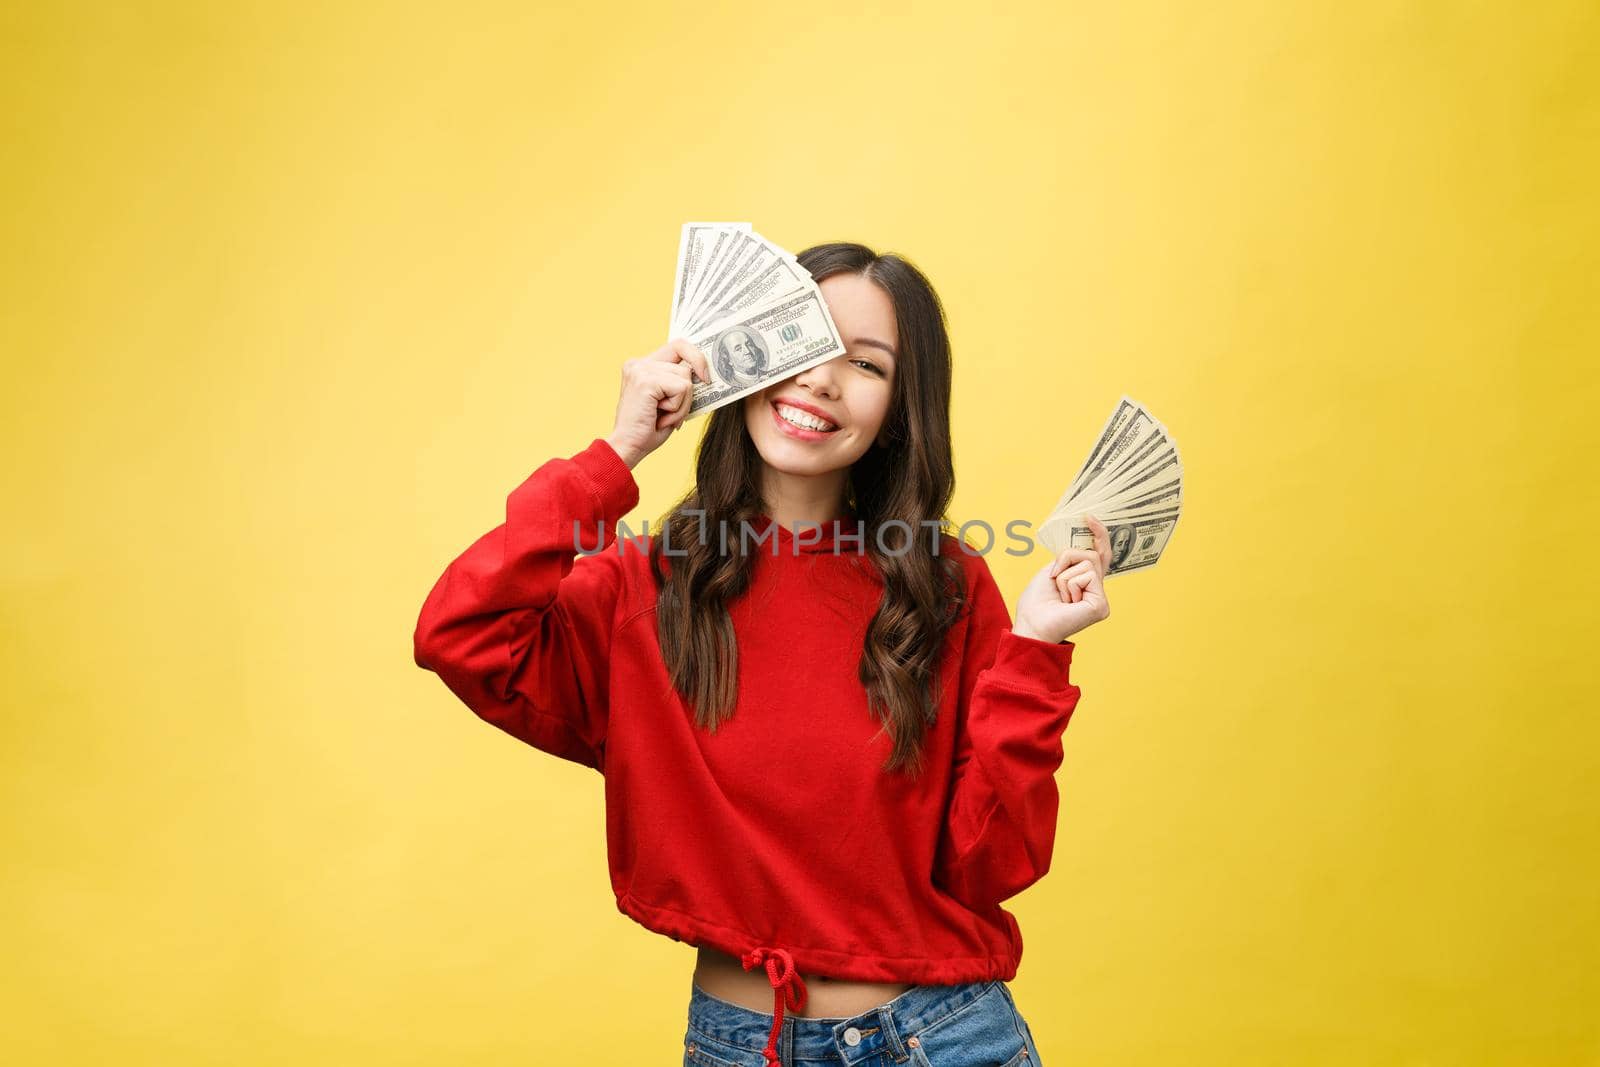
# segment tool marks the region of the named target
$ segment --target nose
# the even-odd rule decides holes
[[[796,382],[816,394],[829,397],[836,397],[838,388],[836,375],[838,358],[828,360],[807,369],[796,376]]]

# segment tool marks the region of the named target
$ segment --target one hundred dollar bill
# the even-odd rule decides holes
[[[719,224],[697,224],[708,227],[704,232],[695,235],[703,244],[703,253],[692,275],[685,278],[680,276],[677,288],[684,292],[681,304],[676,306],[672,332],[674,336],[685,335],[684,320],[698,304],[706,289],[710,279],[729,252],[750,228],[748,223],[723,223]]]
[[[819,291],[814,286],[788,297],[724,318],[693,334],[688,339],[705,353],[714,381],[694,385],[688,418],[696,417],[841,354],[847,351]]]
[[[1138,518],[1102,520],[1110,533],[1112,557],[1106,572],[1108,576],[1153,566],[1168,543],[1180,515],[1176,508],[1150,513]],[[1073,548],[1094,549],[1093,530],[1079,522],[1075,523],[1063,517],[1046,521],[1039,529],[1039,538],[1053,553],[1058,554],[1070,544]]]
[[[1056,555],[1067,547],[1093,549],[1093,535],[1083,518],[1090,514],[1106,525],[1112,539],[1112,560],[1106,576],[1153,565],[1166,546],[1181,512],[1183,468],[1177,445],[1164,425],[1133,399],[1123,395],[1109,417],[1082,467],[1065,493],[1038,530],[1038,539]]]
[[[749,223],[688,222],[684,224],[681,231],[669,328],[669,338],[681,333],[681,316],[687,310],[692,289],[698,285],[719,234],[751,228]]]
[[[725,299],[722,305],[702,316],[707,322],[720,320],[741,311],[775,301],[814,287],[815,283],[808,272],[793,258],[780,258],[758,272],[741,287]]]
[[[729,262],[719,276],[712,280],[704,297],[685,321],[685,328],[691,332],[720,319],[744,307],[752,306],[755,302],[748,300],[736,307],[732,298],[743,291],[753,279],[767,272],[771,268],[789,264],[805,279],[791,288],[797,290],[813,284],[808,273],[801,269],[787,252],[762,240],[757,240],[742,258]],[[785,295],[786,290],[769,294],[773,297]]]
[[[1157,421],[1136,401],[1124,395],[1113,410],[1083,467],[1062,497],[1059,506],[1074,498],[1083,496],[1099,482],[1104,481],[1107,472],[1116,468],[1130,449],[1134,449],[1159,427]]]

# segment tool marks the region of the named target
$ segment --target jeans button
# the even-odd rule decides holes
[[[861,1033],[859,1029],[853,1026],[848,1028],[844,1031],[843,1037],[846,1044],[851,1046],[855,1046],[859,1044],[861,1040]]]

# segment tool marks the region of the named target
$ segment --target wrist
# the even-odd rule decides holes
[[[1012,632],[1015,636],[1022,637],[1052,645],[1065,644],[1069,642],[1069,638],[1056,639],[1039,635],[1025,625],[1016,625],[1012,627]]]
[[[630,446],[618,443],[614,437],[607,437],[606,441],[630,470],[637,466],[643,457]]]

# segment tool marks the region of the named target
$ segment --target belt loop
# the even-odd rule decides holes
[[[879,1027],[890,1052],[896,1063],[905,1063],[911,1057],[903,1043],[892,1011],[886,1004],[875,1009],[879,1019]]]
[[[781,1064],[791,1066],[795,1063],[794,1050],[795,1028],[796,1024],[793,1016],[786,1015],[777,1048]]]

